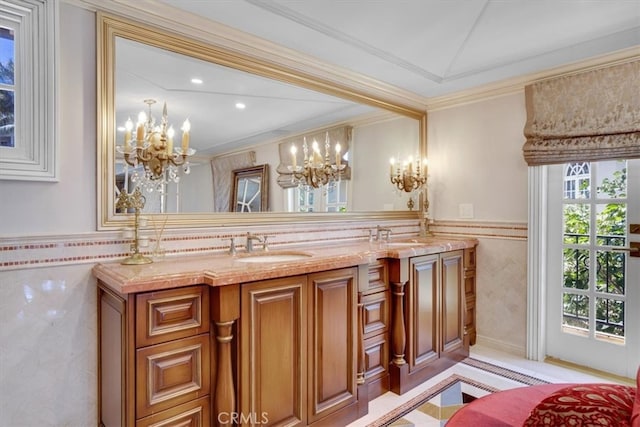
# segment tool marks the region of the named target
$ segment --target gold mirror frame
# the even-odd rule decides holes
[[[128,215],[115,213],[114,205],[115,167],[115,76],[115,39],[119,37],[265,77],[383,109],[418,120],[421,156],[426,157],[426,115],[425,111],[410,105],[391,100],[392,96],[383,97],[384,91],[346,76],[340,76],[340,83],[258,58],[252,57],[224,47],[206,43],[162,29],[104,13],[98,11],[97,16],[97,169],[97,190],[98,230],[106,230],[124,227],[130,219]],[[334,221],[418,219],[419,210],[409,211],[374,211],[327,213],[316,212],[310,213],[265,212],[255,213],[197,213],[169,214],[166,228],[209,227],[220,225],[256,225],[272,223]]]

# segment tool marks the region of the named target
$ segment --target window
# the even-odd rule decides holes
[[[4,3],[0,11],[0,179],[56,181],[58,179],[57,158],[55,97],[56,93],[56,69],[55,65],[57,37],[56,32],[57,0],[14,0]]]
[[[0,147],[15,147],[14,126],[15,107],[14,102],[15,80],[14,76],[15,38],[14,30],[10,28],[4,28],[0,26]]]
[[[293,195],[294,204],[292,212],[343,212],[347,210],[347,181],[341,180],[325,187],[316,189],[311,187],[297,187],[290,189]]]
[[[564,195],[562,203],[563,229],[563,305],[562,328],[564,332],[587,336],[596,339],[624,343],[625,335],[625,295],[626,255],[614,249],[626,246],[627,214],[627,168],[626,161],[604,161],[596,163],[571,163],[564,166]]]

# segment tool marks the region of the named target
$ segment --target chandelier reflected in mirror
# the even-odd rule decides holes
[[[411,156],[406,161],[400,162],[393,158],[390,159],[390,180],[392,184],[396,186],[396,189],[402,192],[413,193],[421,189],[427,183],[427,159],[421,160],[418,158],[415,162]],[[411,211],[415,205],[413,199],[413,195],[410,195],[407,206]]]
[[[291,150],[291,154],[292,164],[287,167],[291,173],[293,184],[300,187],[305,187],[320,188],[330,186],[339,181],[346,166],[341,160],[342,155],[340,143],[336,143],[334,157],[330,151],[330,145],[329,135],[327,131],[325,138],[324,157],[322,156],[318,142],[314,138],[310,150],[305,137],[303,140],[302,146],[303,154],[303,165],[297,165],[297,146],[292,143]]]
[[[134,168],[131,178],[132,183],[143,188],[147,191],[163,191],[165,185],[169,182],[178,183],[180,179],[179,166],[186,175],[190,172],[188,157],[194,154],[195,150],[189,147],[189,140],[190,124],[188,118],[182,125],[182,139],[179,147],[174,147],[174,139],[175,131],[168,123],[167,105],[165,101],[160,124],[156,125],[155,119],[151,113],[151,106],[157,102],[152,99],[145,99],[145,103],[148,107],[148,115],[143,111],[139,113],[134,135],[134,125],[130,117],[125,124],[124,144],[116,146],[116,150],[123,155],[125,162]]]

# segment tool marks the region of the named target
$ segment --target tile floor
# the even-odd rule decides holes
[[[456,374],[470,378],[500,389],[505,389],[524,386],[520,382],[500,377],[465,364],[459,364],[436,376],[401,396],[389,392],[375,399],[369,403],[369,413],[346,427],[363,427],[376,420],[398,406],[447,378],[452,374]],[[596,376],[592,374],[581,372],[553,364],[528,360],[520,357],[483,346],[478,344],[471,348],[470,357],[510,369],[541,379],[554,383],[567,382],[615,382],[614,379]],[[410,421],[417,425],[425,427],[440,426],[440,422],[432,419],[415,419]],[[479,398],[484,391],[476,392],[472,394]]]

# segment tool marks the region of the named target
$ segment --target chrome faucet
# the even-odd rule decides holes
[[[264,243],[264,241],[262,237],[255,235],[254,235],[249,232],[247,232],[246,243],[245,247],[247,252],[252,252],[253,250],[253,240],[257,240],[259,242]]]
[[[385,235],[384,238],[387,242],[389,240],[391,233],[391,229],[387,228],[382,228],[379,224],[376,228],[376,240],[379,241],[381,240],[383,234]]]

